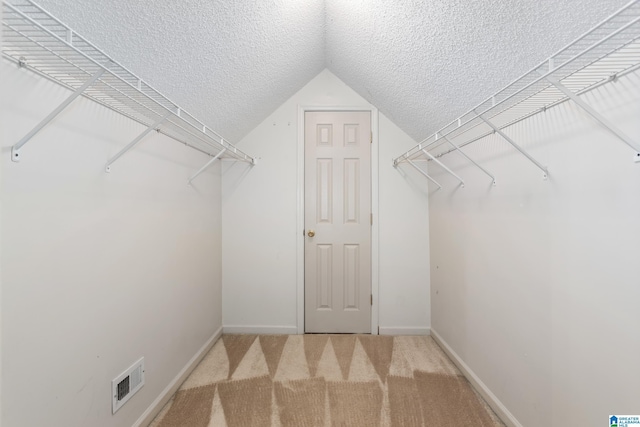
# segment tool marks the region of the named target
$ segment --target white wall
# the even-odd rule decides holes
[[[640,355],[640,277],[640,163],[633,163],[633,151],[583,114],[575,104],[566,103],[512,127],[506,132],[550,169],[549,181],[542,180],[542,172],[495,134],[468,147],[468,153],[496,175],[499,184],[491,189],[489,179],[453,153],[443,159],[469,181],[465,189],[454,189],[456,182],[433,166],[429,168],[446,186],[430,196],[431,263],[433,330],[477,376],[523,426],[597,426],[605,424],[610,414],[639,413]],[[640,76],[637,72],[582,97],[640,143]]]
[[[221,250],[220,169],[201,175],[191,188],[186,185],[187,177],[207,161],[208,157],[153,132],[136,148],[113,165],[111,174],[104,173],[104,162],[145,128],[130,120],[85,99],[76,100],[67,110],[23,147],[21,163],[10,162],[10,147],[69,94],[66,90],[10,64],[3,71],[3,105],[0,245],[2,292],[2,424],[8,426],[131,426],[221,326]],[[111,415],[111,380],[143,355],[146,363],[146,386],[115,414]]]
[[[259,164],[248,171],[245,165],[226,163],[223,167],[223,300],[223,323],[227,331],[297,332],[296,238],[301,231],[296,228],[297,148],[298,106],[357,106],[369,104],[326,69],[274,112],[239,143],[239,147],[260,158]],[[403,175],[391,166],[392,157],[416,143],[380,113],[379,126],[380,180],[379,184],[380,276],[379,325],[383,328],[419,333],[428,331],[430,315],[429,308],[428,202],[423,188],[407,184]],[[406,179],[416,179],[412,174]]]

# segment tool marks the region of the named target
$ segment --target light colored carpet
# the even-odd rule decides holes
[[[149,427],[358,427],[388,426],[409,427],[454,425],[461,427],[491,427],[503,425],[432,339],[427,336],[315,335],[223,335]]]

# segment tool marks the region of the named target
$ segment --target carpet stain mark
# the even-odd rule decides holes
[[[272,422],[270,427],[283,427],[280,413],[278,409],[278,405],[275,396],[275,384],[271,377],[272,385],[271,411]]]
[[[288,335],[260,335],[259,340],[268,368],[271,378],[274,378],[277,371],[278,366],[280,362],[283,350],[288,338]]]
[[[493,427],[495,424],[466,379],[460,376],[415,371],[414,375],[424,421],[428,420],[431,425],[445,425],[454,419],[456,426],[465,427]]]
[[[382,382],[384,383],[388,375],[393,353],[394,340],[392,336],[359,335],[358,338]]]
[[[175,394],[174,394],[148,426],[149,427],[161,427],[161,425],[166,415],[170,409],[172,405],[175,398]]]
[[[431,369],[426,369],[425,363],[416,362],[414,359],[417,357],[410,353],[418,349],[418,342],[412,340],[410,339],[415,337],[399,336],[394,338],[394,349],[390,366],[389,375],[413,378],[413,371],[417,369],[428,371]]]
[[[337,360],[341,370],[343,379],[347,381],[352,359],[356,341],[356,335],[331,335],[330,337]]]
[[[187,425],[191,427],[207,427],[210,421],[212,405],[216,389],[216,384],[206,386],[193,388],[188,390],[181,390],[176,393],[174,401],[159,425],[159,427],[181,427]]]
[[[329,401],[332,427],[363,426],[379,426],[381,422],[382,398],[382,390],[378,382],[329,382],[328,387]]]
[[[259,340],[255,340],[245,354],[232,376],[230,380],[238,380],[264,376],[270,375],[263,351],[260,345]]]
[[[394,339],[394,347],[392,360],[389,375],[408,377],[413,377],[413,372],[417,370],[435,373],[443,373],[456,375],[457,372],[451,363],[441,351],[429,336],[396,336]]]
[[[201,361],[193,372],[181,386],[181,390],[212,384],[227,379],[229,374],[229,361],[222,340],[219,340]]]
[[[323,377],[327,381],[338,381],[342,380],[342,374],[331,340],[329,340],[325,346],[323,353],[318,363],[315,377]]]
[[[308,335],[304,335],[304,350],[310,375],[311,377],[315,377],[319,361],[322,355],[327,342],[330,336],[326,335],[310,334]]]
[[[403,426],[426,425],[451,424],[454,414],[456,426],[505,427],[430,337],[395,337],[355,336],[353,349],[338,336],[288,336],[282,345],[277,338],[234,335],[223,337],[214,347],[152,423],[153,427],[214,427],[288,427],[293,425],[310,426]],[[231,381],[226,379],[229,369],[229,352],[236,361]],[[374,361],[388,359],[391,353],[391,366],[385,371]],[[279,363],[275,363],[276,357],[269,356],[271,368],[265,358],[272,350],[281,354]],[[314,378],[310,379],[308,360],[315,361]],[[296,413],[295,409],[309,400],[312,404]],[[350,366],[343,362],[351,350],[352,354]],[[316,390],[317,384],[324,384],[324,392]],[[384,350],[390,341],[394,348]],[[348,372],[347,382],[342,378]],[[362,391],[368,385],[373,388]]]
[[[353,354],[348,381],[362,382],[381,381],[375,369],[362,345],[359,340],[356,340],[355,348]]]
[[[304,335],[291,335],[288,339],[285,345],[279,366],[274,378],[274,381],[281,381],[302,379],[306,379],[310,378],[310,375],[304,351]]]
[[[330,427],[331,425],[331,410],[329,402],[329,394],[328,387],[325,387],[324,407],[325,409],[325,422],[324,427]]]
[[[381,427],[393,427],[391,420],[390,405],[388,389],[389,389],[388,384],[388,380],[386,383],[381,385],[383,395],[381,417]]]
[[[229,368],[228,379],[230,379],[245,355],[258,335],[223,335],[222,338],[227,354],[229,362]]]
[[[223,407],[222,409],[222,404],[220,400],[220,393],[219,388],[216,391],[212,404],[211,415],[211,419],[208,427],[212,427],[213,426],[218,427],[218,426],[222,427],[226,427],[226,422]]]
[[[326,383],[323,378],[314,378],[306,380],[298,380],[274,383],[276,400],[278,405],[281,422],[283,427],[324,427],[325,423],[325,403]]]
[[[218,384],[218,388],[220,399],[228,427],[262,427],[271,425],[272,407],[272,388],[273,384],[269,376],[263,376],[254,378],[222,382]]]
[[[444,373],[451,375],[461,375],[461,373],[431,336],[427,336],[425,342],[425,346],[426,350],[425,353],[433,365],[437,367],[438,371]],[[424,370],[419,368],[418,368],[420,370]]]
[[[419,427],[423,426],[423,421],[417,387],[414,379],[410,377],[401,377],[389,375],[387,379],[391,416],[391,425],[395,427]],[[455,416],[451,415],[451,419],[455,420]]]

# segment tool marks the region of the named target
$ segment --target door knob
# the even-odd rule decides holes
[[[309,237],[313,237],[315,236],[315,232],[313,230],[309,230],[307,234]]]

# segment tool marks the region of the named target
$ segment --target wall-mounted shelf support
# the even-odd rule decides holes
[[[149,129],[107,162],[107,172],[112,163],[138,143],[145,135],[154,130],[208,156],[212,156],[224,149],[224,158],[256,164],[255,159],[235,147],[202,122],[148,84],[31,0],[2,0],[2,54],[4,58],[17,64],[70,90],[74,94],[61,105],[12,148],[12,161],[20,160],[20,148],[69,104],[80,95],[135,121]]]
[[[533,157],[525,150],[521,147],[501,130],[490,121],[483,116],[482,114],[478,114],[478,117],[494,130],[497,133],[508,142],[522,154],[526,157],[540,169],[544,172],[543,176],[546,180],[548,173],[547,168],[539,162]]]
[[[545,76],[546,79],[575,103],[594,119],[613,134],[637,152],[640,152],[640,144],[638,144],[615,126],[607,119],[582,100],[573,92],[557,80],[549,76]]]
[[[224,154],[226,150],[226,148],[224,148],[216,155],[211,159],[201,168],[192,176],[188,179],[188,185],[190,185],[192,181],[196,178],[202,173],[209,167]]]
[[[476,166],[487,175],[492,179],[492,185],[496,186],[496,181],[495,177],[479,164],[476,162],[471,158],[458,146],[452,142],[445,136],[443,136],[443,139],[448,143],[465,158]]]
[[[412,166],[420,173],[432,182],[438,186],[438,190],[439,189],[443,187],[434,179],[430,176],[423,170],[419,167],[411,160],[407,158],[406,161]]]
[[[460,181],[462,188],[465,184],[463,179],[461,178],[456,174],[449,168],[432,155],[425,149],[422,149],[423,153],[433,161],[439,165],[450,174]]]
[[[110,159],[108,161],[105,167],[105,171],[108,173],[111,171],[110,166],[128,151],[136,145],[150,132],[154,130],[167,119],[167,117],[172,113],[168,110],[162,117],[150,126],[144,131],[140,134],[131,142]]]
[[[20,162],[20,149],[34,136],[56,117],[88,88],[96,82],[101,77],[105,70],[104,69],[100,69],[95,73],[81,86],[77,89],[64,101],[45,118],[39,123],[18,142],[12,147],[11,160],[15,162]]]
[[[563,103],[573,101],[616,136],[633,149],[634,161],[640,164],[640,140],[633,135],[632,139],[582,100],[581,95],[640,70],[640,0],[632,0],[624,6],[577,39],[552,55],[544,61],[429,136],[393,160],[394,167],[404,162],[432,162],[432,156],[442,161],[442,157],[456,151],[472,162],[495,181],[492,175],[462,151],[468,145],[497,133],[544,172],[544,179],[548,174],[547,168],[525,151],[526,146],[520,146],[507,136],[503,130]]]

